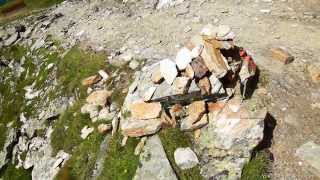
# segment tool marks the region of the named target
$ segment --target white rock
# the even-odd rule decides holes
[[[229,26],[225,25],[220,25],[218,28],[217,36],[219,37],[223,37],[229,34],[231,30],[231,28]]]
[[[188,147],[186,148],[179,148],[175,150],[174,154],[174,158],[176,163],[180,168],[184,170],[185,169],[189,169],[195,166],[199,163],[199,161],[195,153]]]
[[[169,59],[165,59],[160,62],[160,71],[163,78],[164,76],[165,81],[169,84],[171,85],[176,77],[178,73],[176,66],[176,64],[172,61]]]
[[[213,74],[209,77],[209,79],[211,86],[211,93],[214,94],[219,92],[222,87],[222,84],[218,78]]]
[[[185,47],[183,47],[177,54],[175,61],[179,70],[184,70],[187,66],[192,60],[192,58],[191,51]]]
[[[200,46],[196,46],[196,47],[192,49],[191,53],[191,57],[194,58],[198,57],[201,53],[203,49],[203,45],[198,45]]]
[[[99,70],[98,73],[103,79],[104,81],[108,79],[109,79],[110,76],[103,70]]]
[[[201,30],[200,35],[210,36],[208,37],[212,38],[215,38],[217,36],[218,30],[216,27],[211,24],[208,24]]]
[[[134,70],[135,69],[139,66],[139,62],[135,60],[133,60],[129,63],[129,67]]]
[[[177,5],[182,3],[184,0],[159,0],[157,4],[156,9],[169,8],[169,7]]]
[[[144,96],[144,101],[149,101],[152,97],[156,89],[156,87],[151,87],[145,92],[143,98]]]
[[[82,139],[86,139],[94,130],[94,128],[93,127],[89,128],[87,127],[89,126],[84,126],[84,127],[81,131],[81,135],[80,135]]]

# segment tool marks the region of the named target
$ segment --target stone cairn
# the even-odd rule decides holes
[[[140,74],[131,86],[122,111],[123,120],[121,123],[121,129],[124,136],[137,137],[153,134],[157,132],[161,127],[168,126],[176,127],[179,124],[181,130],[186,131],[194,131],[208,124],[208,118],[207,114],[217,102],[226,102],[234,96],[236,87],[242,86],[243,86],[242,98],[245,98],[246,86],[247,81],[255,75],[256,66],[251,57],[241,48],[235,46],[233,41],[235,35],[229,26],[223,26],[215,27],[209,24],[203,28],[200,34],[195,36],[180,49],[175,58],[175,62],[169,59],[165,59],[144,69],[145,71]]]

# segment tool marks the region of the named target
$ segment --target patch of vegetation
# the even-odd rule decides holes
[[[135,174],[137,168],[139,164],[139,156],[134,155],[134,150],[139,141],[138,139],[134,138],[129,138],[126,145],[122,148],[121,145],[122,136],[119,134],[114,135],[109,142],[108,146],[107,155],[106,155],[104,167],[101,175],[98,179],[104,180],[106,179],[119,180],[123,180],[132,179]]]
[[[174,152],[177,148],[192,147],[192,143],[190,138],[183,132],[176,128],[169,128],[161,131],[159,135],[165,151],[170,162],[179,179],[184,180],[191,180],[189,179],[196,180],[202,180],[203,178],[200,174],[200,170],[199,166],[196,166],[190,169],[185,170],[181,170],[177,165],[175,162],[174,157]]]
[[[81,85],[81,81],[85,78],[92,75],[96,74],[99,70],[105,68],[105,63],[104,61],[106,56],[102,53],[97,53],[87,52],[75,46],[69,51],[63,59],[59,61],[57,65],[58,67],[58,80],[59,86],[64,94],[62,95],[69,96],[73,95],[77,92],[82,97],[85,95],[86,91],[85,87]]]
[[[268,175],[268,170],[270,165],[270,161],[268,153],[264,151],[260,151],[262,152],[258,152],[254,158],[244,166],[242,173],[242,175],[241,180],[269,180],[270,178]]]
[[[15,165],[14,165],[10,163],[9,164],[2,168],[2,169],[0,173],[0,177],[5,180],[30,180],[32,179],[31,172],[30,170],[26,170],[22,168],[15,168]]]
[[[89,135],[85,141],[75,148],[73,153],[71,157],[66,164],[59,173],[56,178],[57,179],[90,179],[93,171],[95,167],[95,164],[99,150],[100,144],[101,143],[103,139],[103,135],[102,135],[96,131]]]

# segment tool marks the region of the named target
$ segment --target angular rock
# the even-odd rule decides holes
[[[203,127],[208,124],[208,115],[206,114],[204,114],[199,121],[196,122],[192,124],[188,119],[182,119],[180,129],[183,131],[189,131],[196,130]]]
[[[169,8],[169,7],[177,5],[182,3],[184,0],[159,0],[157,4],[156,9],[160,9]]]
[[[112,95],[112,92],[107,90],[99,90],[92,92],[86,99],[87,103],[101,106],[105,106],[109,97]]]
[[[84,104],[81,108],[81,113],[84,114],[88,114],[86,113],[90,114],[90,117],[91,119],[97,117],[99,115],[98,106],[93,104]]]
[[[144,94],[143,96],[144,100],[144,101],[148,101],[151,100],[152,97],[157,88],[155,87],[150,87]]]
[[[192,60],[191,51],[185,47],[181,48],[177,54],[175,61],[177,66],[179,70],[184,70],[187,66]]]
[[[218,32],[218,28],[217,28],[211,24],[206,24],[208,25],[204,26],[200,33],[200,34],[208,37],[213,39],[216,38]]]
[[[102,79],[101,77],[97,75],[93,75],[93,76],[88,77],[83,80],[82,81],[82,85],[85,86],[90,86],[97,83],[98,82]]]
[[[187,92],[188,90],[188,86],[190,85],[188,85],[190,81],[190,79],[186,77],[177,77],[174,81],[172,85],[174,90],[176,94],[183,94]]]
[[[185,71],[187,75],[190,79],[193,79],[194,77],[195,72],[193,70],[192,66],[189,64],[188,64],[185,70]]]
[[[199,161],[196,154],[192,151],[190,147],[186,147],[188,148],[179,148],[175,150],[174,154],[174,158],[176,163],[179,167],[179,168],[183,170],[192,168],[198,164],[199,162]]]
[[[107,73],[103,70],[99,70],[98,73],[102,78],[104,81],[108,80],[110,76],[107,74],[109,73]]]
[[[177,180],[177,178],[174,171],[171,166],[169,160],[168,160],[160,139],[157,134],[148,138],[141,154],[140,155],[140,164],[142,165],[137,168],[136,173],[133,179],[134,180]]]
[[[141,152],[144,146],[147,139],[146,135],[145,137],[143,137],[141,138],[139,143],[137,145],[134,151],[135,156],[136,155],[139,155]]]
[[[231,32],[231,28],[229,26],[225,25],[222,25],[218,26],[217,38],[218,37],[223,37],[227,35]]]
[[[319,177],[320,177],[320,163],[319,159],[320,155],[320,145],[311,141],[306,143],[301,146],[296,150],[296,154],[300,159],[311,167],[310,169],[308,168],[312,173]]]
[[[198,57],[194,59],[190,64],[194,72],[194,76],[197,78],[201,78],[205,75],[206,75],[209,70],[205,64],[202,58],[200,57]]]
[[[293,61],[294,59],[294,58],[285,48],[279,47],[277,48],[273,48],[269,51],[271,51],[272,58],[281,62],[285,64],[287,64]]]
[[[198,86],[201,90],[201,94],[210,94],[211,92],[211,85],[209,79],[207,77],[203,77],[203,78],[199,80],[198,85]]]
[[[89,128],[87,127],[89,126],[84,126],[82,130],[81,131],[81,135],[79,136],[83,139],[86,139],[94,130],[94,128],[93,127]]]
[[[135,102],[130,105],[129,104],[129,109],[131,113],[132,118],[144,120],[142,119],[149,119],[158,118],[162,109],[161,105],[159,102],[151,103],[139,102]]]
[[[101,109],[98,115],[97,120],[111,120],[116,116],[116,112],[114,111],[109,111],[109,109],[105,107]]]
[[[157,84],[161,82],[163,78],[162,74],[161,76],[160,66],[158,66],[152,74],[151,78],[152,82]]]
[[[33,51],[34,51],[44,46],[46,37],[42,37],[38,39],[37,39],[33,45],[31,46],[30,50]]]
[[[313,64],[308,66],[308,71],[312,81],[315,83],[319,83],[320,81],[320,63],[316,64]]]
[[[164,77],[165,81],[169,84],[171,85],[176,77],[178,73],[176,66],[176,64],[170,60],[169,59],[165,59],[160,62],[160,68],[161,76]]]
[[[192,80],[192,81],[188,89],[188,93],[194,92],[198,92],[201,91],[197,85],[195,81],[196,80]]]
[[[112,129],[112,126],[109,124],[100,124],[99,126],[98,124],[97,130],[98,128],[98,132],[102,134],[106,133]]]
[[[192,103],[188,106],[187,111],[188,116],[187,118],[188,122],[190,122],[192,124],[198,121],[202,116],[205,112],[206,111],[205,102],[203,101],[196,101]]]
[[[143,120],[130,119],[127,119],[123,121],[121,121],[121,126],[122,134],[125,136],[133,137],[137,137],[154,134],[160,130],[162,124],[159,118],[155,119]]]
[[[16,42],[19,37],[19,34],[17,33],[12,34],[6,41],[5,39],[4,46],[9,46],[13,44],[15,42]]]
[[[129,67],[134,70],[139,67],[139,62],[135,60],[132,60],[131,62],[130,60]]]
[[[209,78],[209,79],[211,86],[211,94],[214,94],[219,93],[223,86],[219,79],[217,78],[216,77],[213,73]]]
[[[166,83],[161,83],[157,88],[152,98],[152,100],[163,97],[168,96],[174,95],[175,93],[172,86]]]
[[[191,56],[192,58],[196,58],[196,57],[200,56],[201,53],[203,49],[203,46],[201,45],[194,47],[191,52]]]

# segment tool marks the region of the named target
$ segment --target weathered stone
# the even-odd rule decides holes
[[[192,124],[187,118],[183,119],[182,118],[181,125],[180,129],[183,131],[190,131],[198,129],[203,127],[208,124],[208,118],[207,114],[204,114],[199,121],[196,122]]]
[[[192,103],[188,106],[187,110],[187,114],[188,114],[187,120],[192,124],[198,121],[202,116],[205,112],[206,111],[205,106],[205,102],[203,101],[196,101]]]
[[[227,35],[231,32],[231,28],[229,26],[225,25],[222,25],[218,26],[217,38],[218,37],[223,37]]]
[[[192,60],[191,51],[188,49],[184,47],[182,49],[181,48],[177,54],[175,61],[177,66],[179,70],[184,70],[187,66]]]
[[[136,119],[151,119],[159,117],[160,115],[161,109],[162,111],[161,104],[157,102],[153,103],[137,102],[133,102],[129,107],[130,112],[131,110],[131,116]]]
[[[200,34],[208,37],[213,39],[216,38],[218,32],[218,28],[217,28],[211,24],[206,24],[208,25],[204,26],[200,33]]]
[[[157,88],[152,98],[152,100],[163,97],[168,96],[176,94],[175,93],[172,86],[166,83],[161,83]]]
[[[99,90],[92,92],[86,99],[86,101],[90,104],[98,105],[103,106],[105,106],[109,97],[110,97],[112,93],[111,91],[103,90]]]
[[[210,94],[211,92],[211,85],[209,79],[207,77],[203,77],[203,78],[199,80],[198,85],[199,89],[200,87],[201,93],[202,94]]]
[[[131,62],[130,60],[129,67],[134,70],[139,67],[139,62],[136,60],[132,60]]]
[[[285,64],[287,64],[293,61],[294,59],[294,58],[285,48],[279,47],[277,48],[272,48],[271,50],[272,58],[281,62]]]
[[[157,84],[161,82],[163,78],[162,74],[161,76],[160,66],[157,66],[157,67],[154,72],[153,72],[151,77],[152,81],[153,82]]]
[[[176,94],[183,94],[187,92],[188,90],[188,85],[190,81],[190,79],[186,77],[177,77],[174,81],[172,87],[173,85],[173,88]]]
[[[105,81],[108,80],[110,76],[107,74],[109,73],[107,73],[103,70],[99,70],[98,73],[102,78],[104,82]]]
[[[141,166],[139,166],[133,179],[136,180],[177,180],[177,178],[168,160],[160,139],[157,134],[148,138],[141,154],[140,155],[140,162]]]
[[[162,124],[160,120],[161,119],[151,119],[146,121],[146,120],[127,119],[121,122],[121,128],[123,135],[133,137],[137,137],[154,134],[155,133],[160,130]]]
[[[151,100],[152,97],[157,88],[155,87],[150,87],[144,94],[143,96],[144,100],[144,101],[148,101]]]
[[[81,135],[79,136],[83,139],[86,139],[94,130],[94,128],[93,127],[89,128],[87,127],[89,126],[84,126],[82,130],[81,131]]]
[[[137,145],[134,151],[135,156],[136,155],[139,155],[141,152],[144,146],[147,139],[146,135],[145,137],[143,137],[141,138],[139,143]]]
[[[13,147],[13,143],[17,140],[17,133],[15,128],[10,127],[7,131],[7,135],[5,137],[4,144],[2,148],[3,148],[0,152],[0,168],[1,168],[7,164],[10,160],[8,157],[10,157],[9,154],[10,153],[11,153]]]
[[[169,7],[177,5],[182,3],[184,0],[159,0],[157,4],[156,9],[158,9],[169,8]]]
[[[110,112],[108,108],[104,107],[105,108],[102,108],[99,112],[97,119],[98,120],[111,120],[116,116],[116,112],[114,111]]]
[[[223,86],[219,79],[214,76],[216,75],[212,74],[209,78],[209,79],[211,86],[211,94],[215,94],[220,92],[220,91]]]
[[[171,85],[176,77],[178,73],[176,66],[176,64],[170,60],[169,59],[165,59],[160,62],[160,68],[161,76],[164,77],[165,81],[169,84]]]
[[[38,39],[37,39],[33,45],[31,46],[30,50],[33,51],[34,51],[44,46],[45,45],[45,41],[46,37],[42,37]]]
[[[198,92],[201,91],[197,85],[195,81],[196,80],[192,80],[188,90],[188,93],[194,92]]]
[[[191,150],[192,149],[188,147],[186,148],[179,148],[175,150],[174,154],[174,158],[176,163],[179,167],[179,168],[183,170],[192,168],[198,164],[199,162],[199,161],[196,154]]]
[[[196,58],[196,57],[200,56],[201,53],[203,49],[203,46],[201,45],[194,47],[191,52],[191,56],[192,58]]]
[[[320,145],[317,144],[311,141],[309,142],[308,142],[299,147],[296,151],[296,155],[304,162],[310,166],[312,168],[308,168],[312,173],[319,177],[320,177],[320,163],[319,159],[320,155]]]
[[[19,37],[19,34],[18,33],[14,33],[16,34],[12,34],[6,41],[5,39],[4,46],[9,46],[13,44],[15,42],[16,42]]]
[[[101,77],[97,75],[93,75],[93,76],[88,77],[83,80],[82,81],[82,85],[85,86],[90,86],[97,83],[98,82],[102,79]]]
[[[197,78],[201,78],[205,75],[206,75],[209,70],[205,64],[204,63],[203,59],[200,57],[198,57],[194,59],[190,64],[194,72],[194,76]]]
[[[195,74],[191,65],[189,64],[188,64],[185,70],[186,73],[189,78],[192,79],[194,78],[194,74]]]
[[[98,116],[99,115],[98,106],[93,104],[84,104],[81,108],[81,113],[83,114],[87,114],[87,112],[90,116],[90,118],[94,118]]]
[[[99,126],[98,124],[97,130],[98,128],[98,132],[102,134],[106,133],[112,129],[112,126],[109,124],[100,124]]]

